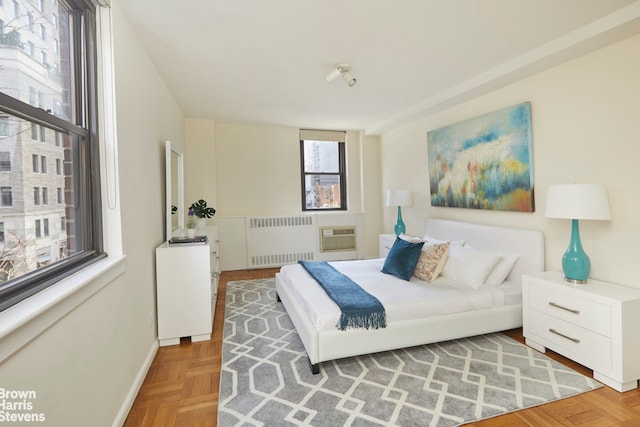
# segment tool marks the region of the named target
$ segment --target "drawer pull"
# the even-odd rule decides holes
[[[549,302],[548,304],[551,306],[570,312],[574,314],[580,314],[580,311],[575,309],[571,309],[558,304],[554,302]]]
[[[550,328],[549,331],[550,332],[557,335],[569,340],[575,343],[580,343],[580,341],[579,339],[570,337],[559,332],[552,328]]]

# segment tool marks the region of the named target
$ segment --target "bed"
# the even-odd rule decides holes
[[[458,276],[450,271],[431,282],[426,282],[413,277],[408,282],[380,271],[385,264],[385,258],[334,262],[329,263],[378,298],[386,310],[386,327],[375,329],[354,328],[339,330],[336,326],[336,320],[340,315],[340,309],[300,264],[284,265],[276,275],[276,288],[278,299],[284,306],[302,341],[308,356],[312,372],[319,373],[320,363],[331,360],[454,339],[522,327],[521,275],[544,270],[544,239],[541,231],[493,226],[448,220],[430,218],[425,221],[425,237],[429,240],[450,242],[451,253],[444,270],[460,266],[459,260],[452,255],[454,246],[474,249],[480,252],[514,255],[517,259],[503,282],[498,286],[469,287],[452,278]],[[467,269],[456,269],[461,272],[474,269],[472,261]]]

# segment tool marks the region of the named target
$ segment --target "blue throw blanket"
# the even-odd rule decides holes
[[[377,329],[386,327],[386,320],[385,309],[378,299],[364,290],[359,285],[324,261],[312,262],[301,260],[299,262],[326,292],[329,297],[338,305],[342,313],[337,327],[341,330],[352,328]]]

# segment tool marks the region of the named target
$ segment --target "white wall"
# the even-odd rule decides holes
[[[164,193],[164,139],[171,139],[179,145],[183,144],[183,123],[182,114],[173,97],[158,75],[118,8],[118,3],[114,1],[113,14],[118,127],[123,250],[127,257],[127,271],[47,329],[0,365],[1,387],[8,389],[31,389],[37,392],[33,412],[45,413],[47,426],[109,426],[122,421],[128,410],[126,398],[134,398],[137,390],[135,382],[144,378],[144,368],[156,352],[154,249],[163,239]]]
[[[216,215],[206,222],[211,225],[216,224],[218,215],[216,177],[215,124],[215,120],[187,118],[185,122],[185,207],[186,210],[192,203],[200,199],[204,199],[210,207],[216,208]]]
[[[412,189],[414,202],[412,207],[402,209],[408,233],[421,235],[423,231],[422,219],[426,217],[438,217],[543,230],[546,238],[546,268],[561,271],[561,258],[569,242],[570,224],[569,220],[549,219],[544,217],[546,189],[552,183],[603,183],[609,190],[613,221],[581,221],[582,244],[592,261],[591,277],[639,288],[636,254],[640,231],[637,221],[640,205],[635,186],[640,182],[640,169],[637,164],[640,153],[640,86],[638,79],[640,72],[640,36],[636,36],[543,72],[437,114],[421,119],[381,136],[382,178],[383,188],[406,187]],[[426,132],[447,125],[525,101],[531,101],[532,113],[535,201],[535,213],[502,212],[430,207],[429,200]],[[395,208],[384,208],[384,230],[391,233],[396,217]]]
[[[215,169],[217,198],[215,204],[217,211],[216,217],[221,218],[261,215],[293,215],[302,213],[299,141],[299,129],[289,127],[239,124],[220,122],[215,122],[215,137],[193,137],[202,127],[202,123],[188,118],[186,123],[187,144],[214,143],[215,164],[210,164],[203,156],[188,162],[188,168]],[[380,194],[378,175],[379,171],[379,146],[377,137],[363,137],[361,132],[347,131],[347,150],[348,212],[353,213],[364,213],[364,228],[375,232],[366,232],[364,256],[371,257],[377,255],[377,239],[381,214],[378,204],[369,202]],[[224,253],[224,243],[221,241],[221,253]],[[220,230],[221,240],[225,235],[224,230]]]

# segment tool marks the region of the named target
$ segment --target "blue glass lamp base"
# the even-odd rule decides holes
[[[405,225],[402,219],[401,212],[401,208],[402,207],[398,206],[398,213],[397,222],[394,228],[395,234],[396,236],[400,236],[400,235],[405,233],[406,230]]]
[[[590,271],[590,262],[589,258],[583,249],[580,240],[578,220],[574,219],[572,221],[572,228],[570,244],[562,259],[562,266],[565,277],[565,281],[572,283],[582,284],[587,283]]]

